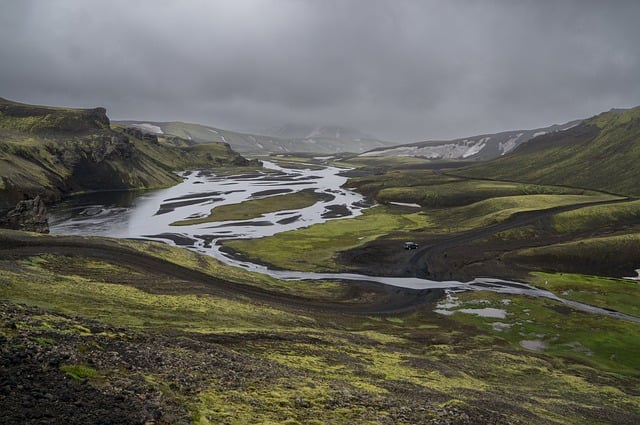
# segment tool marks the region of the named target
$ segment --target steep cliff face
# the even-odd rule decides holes
[[[18,201],[39,197],[47,203],[58,200],[63,194],[80,191],[86,191],[160,187],[175,184],[180,179],[173,171],[193,167],[204,167],[253,164],[232,150],[228,144],[220,143],[199,144],[195,146],[183,140],[166,141],[137,129],[118,127],[112,128],[104,108],[84,109],[71,109],[24,105],[0,99],[0,211],[12,208]]]

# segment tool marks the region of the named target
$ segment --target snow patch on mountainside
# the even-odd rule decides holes
[[[467,158],[474,155],[478,154],[486,145],[487,143],[490,139],[490,137],[484,137],[486,138],[482,138],[479,142],[472,144],[469,148],[462,156],[462,158]]]
[[[159,134],[164,134],[163,130],[159,127],[159,126],[148,123],[139,123],[135,124],[132,124],[132,126],[139,128],[139,129],[150,133]]]
[[[498,146],[499,152],[500,150],[500,155],[504,155],[509,152],[513,150],[518,144],[519,139],[523,136],[524,133],[518,133],[518,134],[504,142],[499,142]]]
[[[483,149],[490,138],[486,137],[477,141],[466,139],[457,143],[448,143],[439,145],[427,146],[401,146],[384,150],[384,156],[415,156],[424,157],[430,159],[453,159],[466,158],[475,155]],[[381,151],[374,151],[360,154],[360,156],[379,156]]]
[[[523,143],[542,135],[554,132],[567,130],[579,124],[583,120],[577,120],[560,125],[554,125],[544,128],[529,130],[520,130],[475,136],[445,141],[428,141],[396,146],[388,148],[372,150],[359,155],[364,157],[387,156],[413,156],[436,160],[443,159],[478,159],[485,160],[495,158],[511,152]]]

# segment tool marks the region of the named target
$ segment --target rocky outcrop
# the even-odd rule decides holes
[[[61,146],[62,153],[61,158],[62,162],[68,167],[72,168],[80,162],[88,161],[94,163],[99,163],[107,161],[125,160],[129,160],[137,156],[137,152],[127,136],[123,134],[111,131],[101,131],[87,136],[81,140],[75,141],[67,142]]]
[[[110,121],[106,113],[106,109],[102,107],[87,109],[56,108],[43,106],[25,105],[0,98],[0,120],[3,128],[38,133],[60,132],[67,133],[79,133],[110,128]]]
[[[159,142],[157,135],[153,134],[154,133],[145,132],[138,128],[130,127],[126,127],[123,132],[136,138],[142,140],[148,141],[156,145],[160,143]]]
[[[33,200],[28,200],[20,201],[13,210],[9,211],[5,217],[0,218],[0,227],[9,229],[29,231],[43,233],[49,233],[48,216],[46,207],[40,196],[36,196]]]

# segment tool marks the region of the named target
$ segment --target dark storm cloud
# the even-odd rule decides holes
[[[23,1],[0,0],[0,96],[26,102],[88,107],[104,104],[113,118],[195,121],[234,129],[257,130],[291,122],[347,125],[396,141],[464,136],[482,132],[539,126],[591,115],[613,107],[629,107],[640,103],[639,1],[396,1],[392,0],[118,1],[57,0]]]

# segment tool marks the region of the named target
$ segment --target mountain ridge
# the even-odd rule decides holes
[[[229,143],[232,148],[243,154],[263,155],[274,153],[293,153],[298,152],[307,153],[330,154],[346,152],[360,153],[372,149],[391,145],[391,143],[379,140],[356,130],[344,127],[328,126],[315,127],[286,125],[274,131],[274,135],[261,135],[223,129],[207,125],[174,121],[118,120],[113,123],[137,127],[145,131],[157,134],[168,134],[199,142],[218,142]]]
[[[377,148],[359,155],[363,157],[384,156],[408,156],[421,157],[434,160],[467,160],[484,161],[499,157],[508,153],[523,143],[541,135],[570,128],[579,124],[583,119],[569,121],[563,124],[555,124],[545,127],[527,130],[510,130],[497,133],[491,133],[446,140],[431,140],[398,145],[387,148]]]

